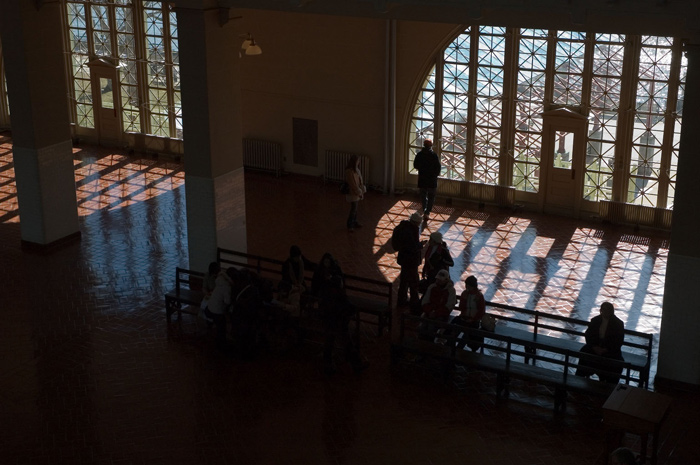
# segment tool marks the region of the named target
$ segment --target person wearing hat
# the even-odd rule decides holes
[[[432,232],[425,249],[422,273],[422,277],[425,281],[426,288],[435,281],[435,277],[440,270],[447,270],[454,265],[454,261],[451,256],[447,245],[443,240],[443,235],[439,232]]]
[[[421,302],[423,312],[421,316],[426,319],[445,323],[448,321],[450,314],[456,303],[456,295],[454,287],[447,270],[440,270],[436,275],[434,283],[429,286]],[[439,331],[431,323],[423,323],[419,332],[421,339],[433,340]]]
[[[422,150],[417,153],[414,159],[413,166],[418,172],[418,185],[423,213],[423,221],[427,222],[433,206],[437,187],[438,177],[441,171],[441,164],[438,156],[432,149],[433,144],[431,140],[427,139],[424,141]]]
[[[478,287],[478,282],[476,276],[470,275],[465,279],[465,290],[461,293],[459,308],[460,314],[453,319],[451,324],[461,326],[467,328],[480,329],[480,322],[485,313],[485,299]],[[478,350],[484,338],[478,337],[472,337],[465,341],[460,342],[459,347],[462,348],[467,344],[472,351]]]
[[[416,314],[419,310],[420,299],[418,290],[419,278],[418,268],[422,259],[421,253],[423,245],[420,240],[420,226],[422,222],[422,215],[415,211],[411,216],[409,220],[402,220],[396,227],[392,236],[392,245],[398,252],[397,262],[401,269],[399,279],[399,285],[397,306],[405,306],[408,302],[408,295],[410,289],[410,300],[411,308],[416,308]]]

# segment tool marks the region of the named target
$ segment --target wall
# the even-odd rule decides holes
[[[323,172],[325,149],[335,149],[366,155],[371,158],[370,184],[381,187],[384,183],[386,40],[388,23],[382,20],[246,10],[243,14],[241,29],[250,31],[263,50],[261,56],[242,56],[241,61],[243,112],[243,137],[266,139],[282,143],[286,158],[285,171],[320,176]],[[397,28],[398,55],[397,63],[397,161],[403,160],[403,141],[408,120],[405,116],[407,101],[412,109],[416,89],[426,73],[429,56],[449,39],[446,35],[456,26],[402,21]],[[294,164],[292,160],[292,121],[294,117],[317,120],[319,132],[319,165],[315,167]]]

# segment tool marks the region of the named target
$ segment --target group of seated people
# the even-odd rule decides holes
[[[342,347],[346,359],[358,374],[368,366],[360,355],[358,346],[349,333],[349,324],[356,310],[349,301],[345,290],[344,275],[338,261],[329,253],[325,253],[318,264],[312,262],[305,257],[298,246],[291,246],[289,256],[282,264],[280,281],[275,290],[271,281],[260,277],[246,268],[239,269],[232,267],[222,270],[218,262],[212,262],[203,281],[204,299],[202,305],[204,317],[211,321],[216,328],[216,346],[223,350],[239,348],[245,356],[254,352],[265,319],[283,321],[283,326],[302,316],[304,310],[315,312],[323,326],[324,334],[323,360],[325,373],[331,374],[336,371],[334,351],[336,346]],[[305,280],[305,271],[313,271],[310,289]]]
[[[477,278],[471,274],[465,280],[465,289],[460,296],[457,316],[450,318],[457,300],[453,282],[450,277],[449,269],[454,263],[447,246],[439,232],[433,232],[427,242],[423,241],[422,259],[423,267],[421,284],[418,291],[421,295],[420,306],[420,315],[425,321],[419,326],[419,338],[443,344],[446,340],[443,336],[452,336],[435,325],[431,325],[430,321],[446,323],[472,329],[483,329],[482,320],[485,314],[485,299],[478,286]],[[621,350],[624,340],[624,324],[614,313],[614,308],[611,302],[602,302],[600,309],[600,314],[592,319],[585,333],[585,345],[581,348],[581,353],[597,356],[591,357],[583,355],[579,360],[576,376],[589,377],[594,374],[602,381],[613,383],[618,382],[623,366],[606,360],[623,361]],[[483,337],[465,333],[458,343],[459,348],[469,347],[473,351],[477,351],[483,343]]]

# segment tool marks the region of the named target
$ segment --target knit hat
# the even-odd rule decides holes
[[[443,236],[442,235],[440,232],[434,232],[430,234],[430,241],[436,244],[441,244]]]
[[[468,286],[474,287],[474,288],[478,287],[477,277],[473,276],[473,275],[466,278],[465,283]]]
[[[411,215],[410,220],[411,222],[418,225],[422,223],[423,219],[422,215],[418,212],[415,212]]]

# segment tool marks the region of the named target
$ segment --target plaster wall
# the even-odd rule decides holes
[[[275,12],[250,11],[243,12],[243,19],[263,50],[262,56],[241,56],[242,118],[242,137],[271,140],[282,143],[285,159],[285,171],[318,176],[323,174],[325,150],[330,149],[356,153],[371,157],[369,184],[382,187],[384,180],[385,134],[386,96],[386,50],[388,22],[383,20]],[[428,69],[428,58],[446,41],[454,25],[408,22],[398,22],[397,27],[397,142],[403,141],[407,124],[418,87]],[[313,167],[293,163],[293,118],[304,118],[318,121],[318,165]],[[397,143],[397,161],[403,159],[404,144]]]

